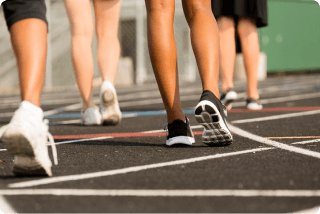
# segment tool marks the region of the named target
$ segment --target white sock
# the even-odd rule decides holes
[[[30,111],[34,113],[34,115],[42,120],[43,118],[43,113],[42,109],[27,101],[22,101],[20,104],[19,108],[22,107],[29,110]]]

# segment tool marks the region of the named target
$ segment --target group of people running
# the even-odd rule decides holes
[[[203,92],[195,109],[195,118],[204,128],[202,139],[205,144],[230,145],[234,139],[227,126],[226,119],[226,105],[230,110],[232,102],[238,97],[233,88],[233,76],[235,53],[235,28],[239,35],[246,68],[248,84],[247,95],[247,108],[255,110],[261,109],[257,87],[257,72],[260,52],[257,27],[267,26],[267,9],[266,0],[182,0],[185,17],[190,28],[192,46],[196,59],[203,88]],[[2,3],[6,22],[11,36],[11,42],[17,61],[22,102],[14,114],[9,124],[0,128],[0,136],[5,146],[14,157],[14,174],[19,175],[52,175],[51,168],[52,164],[48,154],[47,143],[51,141],[55,165],[57,160],[53,139],[48,130],[48,121],[43,119],[43,112],[40,106],[40,98],[44,80],[46,62],[48,26],[46,16],[46,8],[44,0],[8,0]],[[95,105],[92,98],[93,62],[91,47],[94,28],[90,0],[64,0],[65,7],[69,18],[72,38],[72,60],[78,86],[83,101],[82,120],[82,125],[117,125],[122,119],[115,88],[113,83],[116,75],[118,61],[120,56],[120,46],[117,34],[118,30],[121,0],[93,0],[95,15],[95,29],[98,40],[98,63],[103,81],[100,92],[100,109]],[[192,145],[195,141],[188,119],[183,112],[180,104],[177,65],[177,51],[175,41],[173,25],[175,9],[175,0],[146,0],[148,40],[149,53],[157,83],[160,91],[167,114],[167,133],[166,145],[184,144]],[[220,66],[222,74],[222,92],[220,97],[218,86]]]

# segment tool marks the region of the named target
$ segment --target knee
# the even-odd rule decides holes
[[[212,10],[211,9],[210,4],[206,4],[205,1],[197,1],[191,0],[193,1],[184,1],[183,4],[184,11],[186,19],[189,25],[194,21],[197,15],[204,14],[212,14]]]
[[[226,31],[232,29],[234,30],[235,27],[235,23],[233,18],[232,17],[222,16],[218,18],[217,21],[219,29],[219,31]]]
[[[242,17],[241,17],[238,22],[237,29],[238,33],[240,37],[250,34],[252,32],[256,32],[257,30],[256,24],[254,20],[250,18]]]
[[[93,25],[88,24],[81,22],[75,22],[71,23],[71,29],[72,37],[81,37],[92,38],[93,32]]]
[[[158,0],[156,1],[148,1],[146,5],[148,15],[158,14],[161,15],[167,15],[174,16],[175,8],[170,1],[164,1]]]

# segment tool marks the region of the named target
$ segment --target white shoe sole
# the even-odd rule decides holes
[[[263,106],[256,103],[250,103],[247,105],[247,109],[252,110],[260,110],[264,107]]]
[[[16,175],[21,176],[52,176],[51,168],[43,165],[40,161],[35,158],[34,149],[28,138],[18,131],[6,131],[1,138],[5,146],[11,154],[15,156],[15,159],[20,161],[15,161],[13,171]]]
[[[197,121],[203,126],[204,126],[204,131],[202,137],[202,139],[205,144],[212,145],[228,145],[232,143],[233,139],[231,133],[227,127],[219,111],[216,106],[212,103],[206,100],[202,101],[196,106],[195,111],[195,116]]]
[[[195,141],[195,139],[191,137],[183,136],[178,136],[176,137],[171,138],[167,140],[166,141],[166,145],[170,146],[180,144],[188,145],[192,145]]]
[[[116,125],[121,122],[122,117],[121,113],[117,104],[117,101],[114,94],[111,90],[106,90],[102,93],[101,102],[101,103],[104,109],[101,110],[102,120],[102,124],[105,125]]]

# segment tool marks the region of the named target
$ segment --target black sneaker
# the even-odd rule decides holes
[[[171,146],[175,144],[181,144],[192,145],[195,141],[194,136],[190,127],[189,121],[187,117],[186,119],[186,122],[181,121],[183,120],[177,119],[179,120],[174,120],[171,124],[167,124],[164,129],[167,131],[167,136],[166,145]],[[169,131],[169,136],[168,134]]]
[[[233,139],[231,133],[226,124],[226,118],[227,114],[226,112],[226,108],[214,94],[210,91],[206,90],[202,94],[200,101],[195,108],[195,115],[196,119],[200,124],[204,126],[204,131],[202,137],[204,143],[211,145],[228,145],[232,143]]]
[[[226,91],[226,92],[221,94],[220,97],[221,103],[225,105],[229,111],[232,107],[232,103],[237,99],[237,94],[234,90],[233,92],[233,88],[231,88]]]

